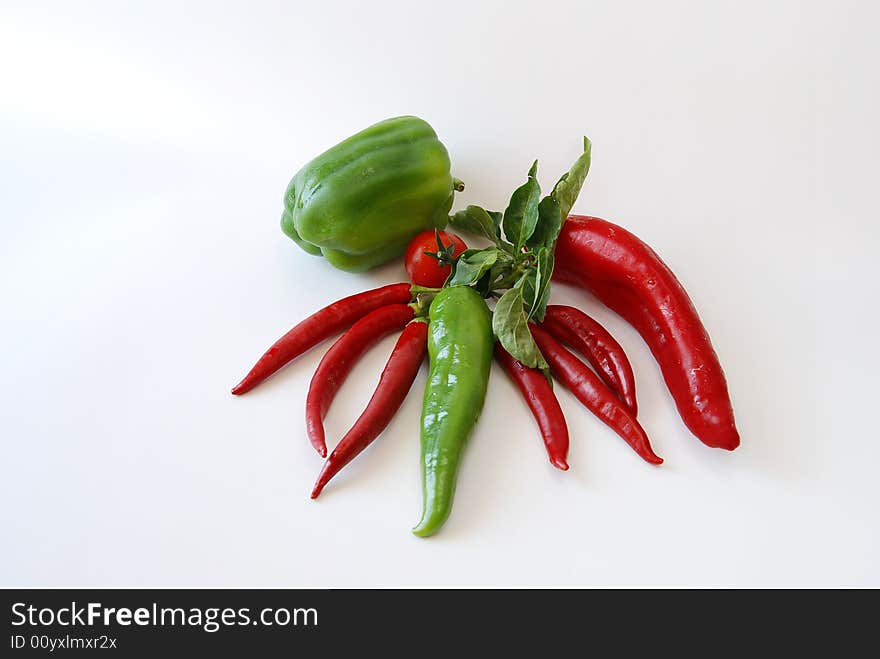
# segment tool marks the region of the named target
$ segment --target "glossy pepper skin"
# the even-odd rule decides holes
[[[416,298],[416,293],[409,284],[402,283],[384,286],[346,297],[333,303],[313,314],[295,326],[273,344],[261,357],[242,381],[231,390],[233,394],[240,395],[248,392],[293,360],[319,343],[349,327],[358,320],[374,310],[394,303],[405,304]]]
[[[413,305],[401,304],[392,304],[373,311],[358,321],[330,347],[320,362],[311,380],[306,402],[306,429],[310,442],[322,458],[327,456],[323,420],[336,394],[358,361],[368,349],[384,337],[403,328],[414,316]]]
[[[510,355],[499,342],[495,344],[495,358],[517,386],[531,411],[539,428],[551,464],[562,471],[568,470],[567,456],[570,443],[566,419],[549,381],[539,369],[527,367]]]
[[[430,367],[425,391],[421,421],[421,458],[423,489],[423,514],[413,533],[423,537],[435,533],[447,519],[451,510],[458,469],[464,446],[475,425],[484,404],[492,359],[494,342],[489,311],[483,299],[471,287],[456,286],[444,289],[434,298],[429,309],[428,348]]]
[[[282,230],[309,254],[322,255],[335,267],[352,272],[364,271],[403,254],[410,239],[422,230],[445,227],[456,183],[450,173],[450,161],[447,151],[430,125],[419,117],[403,116],[380,122],[348,138],[306,164],[291,180],[284,195],[284,210],[281,221]]]
[[[388,425],[404,401],[421,366],[426,350],[427,323],[420,318],[412,321],[404,328],[380,377],[379,384],[364,411],[336,447],[325,462],[311,494],[312,499],[317,498],[330,480],[344,467],[362,452]]]
[[[659,365],[683,421],[693,434],[709,446],[733,451],[740,443],[724,374],[707,332],[684,288],[669,268],[652,249],[633,234],[614,224],[600,218],[571,215],[564,223],[557,245],[554,279],[584,288],[633,325],[647,343]]]
[[[574,348],[584,356],[607,386],[615,392],[633,415],[637,415],[637,405],[634,374],[628,359],[622,347],[601,324],[580,310],[566,305],[549,305],[546,310],[545,317],[540,325],[556,339]]]
[[[646,462],[657,465],[662,463],[663,459],[656,455],[651,446],[648,436],[635,417],[613,391],[604,384],[596,374],[571,353],[548,332],[537,325],[530,324],[530,329],[534,339],[549,365],[553,376],[563,383],[593,414],[614,431]]]

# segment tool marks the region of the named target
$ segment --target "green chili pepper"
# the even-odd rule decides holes
[[[451,510],[458,468],[463,448],[481,412],[486,394],[494,343],[489,310],[481,296],[471,287],[455,286],[441,290],[432,302],[429,311],[428,349],[430,368],[425,392],[421,422],[421,454],[423,474],[423,511],[421,520],[413,530],[416,535],[424,537],[433,534],[443,525]]]
[[[380,122],[350,137],[309,162],[291,180],[284,197],[284,210],[281,221],[282,230],[309,254],[323,254],[333,266],[349,271],[363,271],[403,254],[411,238],[423,230],[445,227],[452,203],[454,189],[463,189],[463,185],[451,176],[449,154],[429,124],[417,117],[405,116]]]

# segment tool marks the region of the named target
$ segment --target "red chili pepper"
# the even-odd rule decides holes
[[[538,326],[530,323],[530,328],[535,341],[550,367],[551,371],[584,405],[628,443],[644,460],[652,464],[661,464],[664,460],[656,455],[651,446],[647,435],[634,416],[621,402],[608,387],[604,385],[597,375],[549,334]]]
[[[551,464],[563,471],[568,470],[567,457],[569,446],[569,436],[564,414],[549,382],[540,370],[527,367],[510,355],[500,344],[495,344],[495,358],[517,385],[526,401],[539,427]]]
[[[325,462],[311,494],[312,499],[316,499],[327,483],[373,441],[388,425],[407,395],[423,361],[427,348],[427,323],[417,319],[406,326],[397,342],[381,375],[378,386],[362,414],[336,447]]]
[[[651,248],[634,235],[617,225],[595,217],[569,216],[564,224],[557,245],[554,279],[585,288],[634,326],[649,346],[661,369],[668,388],[676,403],[680,416],[692,433],[708,446],[732,450],[740,443],[724,374],[707,332],[684,288],[669,268]]]
[[[383,337],[401,328],[414,317],[414,309],[406,304],[392,304],[373,311],[357,322],[331,346],[320,362],[311,381],[306,403],[306,430],[311,443],[323,458],[327,454],[323,424],[323,420],[335,395],[356,363],[366,350]]]
[[[370,290],[341,299],[313,314],[295,326],[270,347],[241,382],[232,389],[232,393],[238,395],[248,392],[291,361],[319,343],[349,327],[356,321],[375,309],[392,304],[405,304],[413,299],[410,284],[398,283]]]
[[[615,392],[633,415],[637,415],[637,405],[633,370],[623,349],[605,328],[592,318],[574,307],[561,305],[549,305],[546,310],[545,320],[540,324],[556,339],[574,348],[584,356],[607,386]]]

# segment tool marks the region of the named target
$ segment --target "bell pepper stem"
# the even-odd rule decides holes
[[[465,185],[463,181],[453,176],[453,189],[458,192],[461,192],[465,190]]]

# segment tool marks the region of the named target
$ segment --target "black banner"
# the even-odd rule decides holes
[[[809,637],[812,644],[833,630],[833,621],[844,622],[849,643],[857,634],[871,628],[866,608],[847,608],[842,593],[721,591],[501,590],[217,590],[53,589],[49,590],[2,590],[7,630],[3,655],[52,654],[105,650],[117,656],[155,656],[159,653],[254,653],[273,651],[327,650],[352,646],[380,650],[391,644],[413,648],[454,649],[465,639],[492,647],[518,649],[524,641],[555,647],[597,648],[608,643],[629,651],[639,648],[754,649],[757,638],[763,651],[773,646],[788,650]]]

